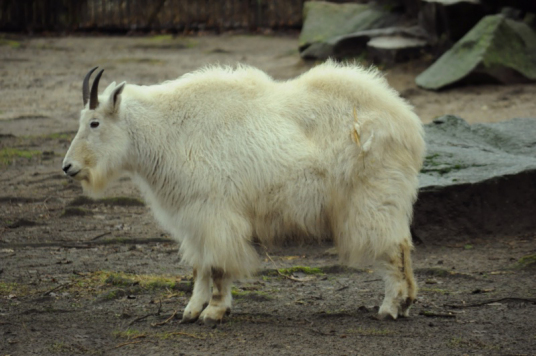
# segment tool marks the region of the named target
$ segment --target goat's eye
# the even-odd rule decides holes
[[[99,122],[97,121],[93,121],[90,123],[90,127],[93,128],[97,128],[99,126]]]

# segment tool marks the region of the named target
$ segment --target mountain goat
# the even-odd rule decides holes
[[[179,243],[182,260],[193,266],[194,291],[183,313],[182,323],[200,319],[210,325],[221,321],[232,305],[231,283],[256,271],[258,257],[254,244],[270,245],[282,242],[332,239],[337,247],[341,262],[348,265],[373,263],[385,282],[385,298],[379,310],[380,318],[406,316],[417,292],[411,265],[411,248],[410,224],[424,152],[422,124],[411,108],[387,83],[377,71],[329,61],[290,81],[275,81],[262,71],[246,66],[234,68],[209,67],[157,85],[143,86],[112,83],[98,96],[98,83],[103,71],[99,71],[89,91],[89,79],[95,68],[86,75],[83,84],[84,107],[81,113],[79,129],[64,159],[63,172],[81,182],[86,193],[93,195],[101,193],[109,182],[123,173],[130,174],[161,224]]]

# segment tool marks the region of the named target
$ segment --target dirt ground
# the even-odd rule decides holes
[[[176,245],[156,224],[129,179],[121,179],[108,190],[109,198],[97,201],[83,200],[80,186],[63,176],[60,163],[78,127],[78,113],[82,106],[81,81],[88,69],[98,65],[105,69],[101,88],[113,80],[149,85],[173,78],[207,64],[233,64],[239,61],[259,67],[280,80],[299,75],[314,64],[299,61],[296,36],[240,36],[206,36],[171,39],[167,37],[103,37],[11,38],[0,36],[0,355],[190,355],[205,354],[252,355],[536,355],[536,284],[534,262],[523,256],[536,254],[536,232],[514,236],[475,236],[462,242],[432,241],[416,246],[413,260],[421,292],[409,318],[392,321],[377,321],[374,316],[383,296],[383,284],[370,269],[353,270],[337,267],[337,258],[328,252],[329,246],[288,247],[259,253],[264,263],[257,277],[236,283],[234,290],[234,309],[227,322],[213,329],[198,324],[184,325],[178,323],[191,291],[191,269],[180,265]],[[421,61],[384,68],[390,83],[412,103],[425,123],[442,114],[456,114],[471,122],[491,122],[536,115],[536,84],[468,86],[437,93],[416,88],[414,78],[428,63]]]

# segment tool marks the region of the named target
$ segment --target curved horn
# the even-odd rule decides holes
[[[83,81],[83,87],[82,89],[84,106],[86,105],[89,99],[89,80],[92,74],[98,67],[94,67],[96,68],[91,69],[86,75]]]
[[[101,76],[104,70],[99,71],[99,72],[95,78],[91,88],[90,97],[89,110],[94,110],[98,105],[99,104],[98,99],[98,87]]]

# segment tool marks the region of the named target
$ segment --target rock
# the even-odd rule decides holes
[[[372,39],[380,37],[394,37],[401,38],[401,41],[409,41],[426,43],[427,34],[420,27],[414,26],[412,27],[392,27],[359,31],[350,34],[334,37],[324,43],[324,53],[329,53],[330,57],[341,59],[350,56],[356,56],[362,54],[366,50],[371,58],[382,61],[383,53],[376,53],[368,47]],[[401,51],[399,49],[393,51]]]
[[[371,4],[337,4],[320,1],[306,2],[304,6],[304,21],[301,33],[299,39],[299,48],[301,56],[306,59],[325,59],[333,55],[333,38],[364,30],[382,28],[392,26],[399,21],[400,16],[389,12]]]
[[[367,44],[370,57],[376,62],[387,63],[395,63],[402,62],[419,57],[427,45],[427,41],[421,39],[398,36],[384,36],[380,37],[376,37],[370,40]]]
[[[536,119],[515,119],[505,122],[468,125],[463,119],[453,116],[444,116],[425,126],[427,146],[427,154],[420,177],[420,191],[436,190],[446,186],[469,183],[473,184],[498,177],[517,174],[527,170],[536,170]]]
[[[491,15],[484,18],[468,33],[447,52],[442,56],[430,67],[416,78],[416,83],[423,88],[436,90],[463,80],[467,82],[476,82],[487,81],[507,83],[523,82],[536,79],[536,33],[529,28],[526,24],[508,19],[501,15]]]
[[[530,1],[524,0],[480,0],[483,4],[492,9],[492,11],[499,11],[501,8],[508,7],[519,9],[525,12],[536,12],[536,2],[529,0]]]
[[[427,153],[423,168],[419,177],[420,185],[419,197],[415,206],[413,230],[418,238],[424,241],[445,238],[460,239],[488,234],[506,234],[523,233],[536,230],[536,171],[536,119],[516,119],[498,123],[469,125],[463,120],[454,116],[444,116],[425,126],[427,147]]]
[[[440,51],[443,48],[449,48],[452,44],[460,39],[486,15],[490,14],[489,10],[481,4],[480,0],[422,0],[421,7],[418,17],[420,26],[423,27],[430,37],[430,41],[434,46],[438,46]]]

